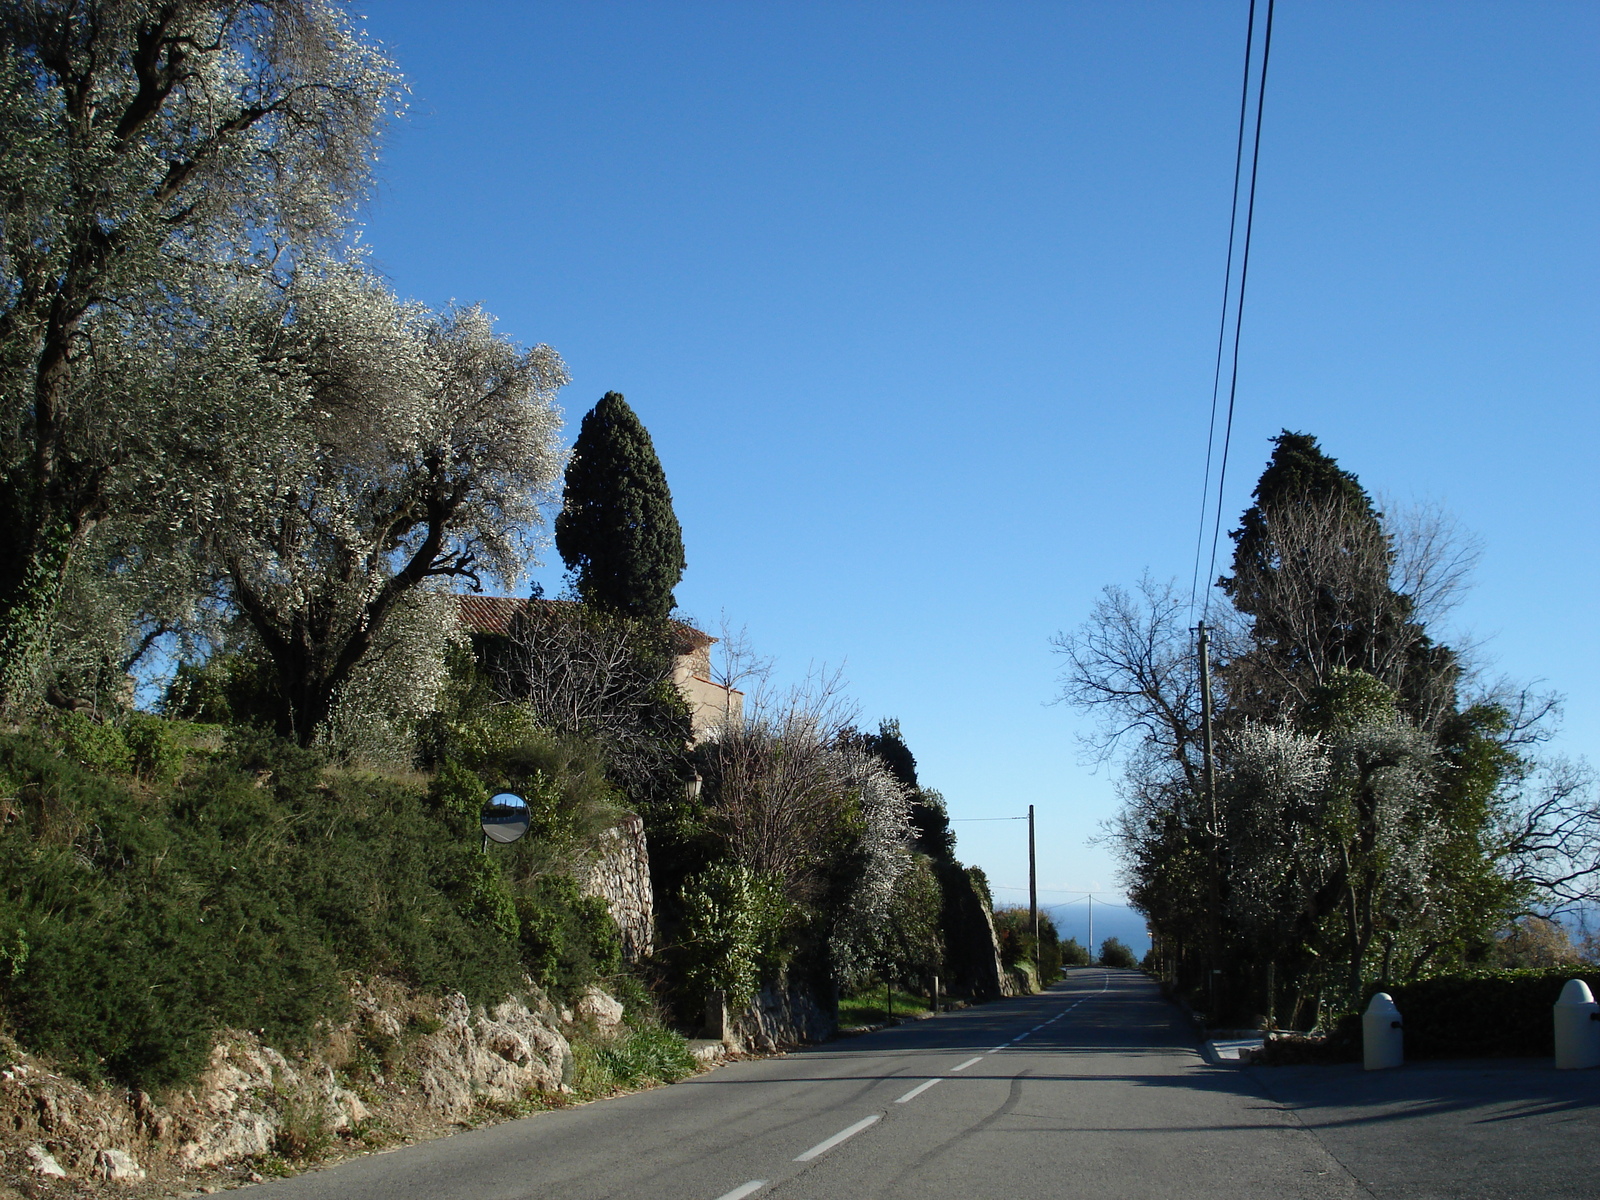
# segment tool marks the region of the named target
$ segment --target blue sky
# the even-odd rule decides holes
[[[391,50],[413,84],[411,115],[392,130],[365,236],[400,293],[431,303],[483,302],[514,340],[556,346],[575,378],[562,397],[571,428],[605,390],[622,391],[654,435],[685,531],[688,559],[679,605],[711,627],[723,612],[794,680],[815,663],[843,666],[866,723],[897,715],[923,772],[960,820],[1038,811],[1042,900],[1117,886],[1108,852],[1086,843],[1115,808],[1113,773],[1081,763],[1078,714],[1051,705],[1057,668],[1048,638],[1082,621],[1100,588],[1150,572],[1188,580],[1193,563],[1231,185],[1246,0],[1168,3],[453,3],[383,0],[367,9],[367,31]],[[1562,751],[1599,758],[1595,447],[1600,376],[1600,8],[1590,3],[1281,3],[1277,13],[1226,515],[1237,518],[1279,428],[1309,431],[1375,494],[1444,504],[1485,546],[1476,586],[1445,636],[1482,639],[1487,669],[1567,694]],[[958,824],[959,854],[1008,889],[1028,882],[1021,823]],[[535,576],[559,588],[554,552]]]

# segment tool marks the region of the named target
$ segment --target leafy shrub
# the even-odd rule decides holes
[[[1090,965],[1091,959],[1088,950],[1073,936],[1059,945],[1062,964],[1066,966],[1082,967]]]
[[[76,762],[91,769],[124,773],[131,771],[133,766],[133,755],[121,731],[112,725],[95,721],[78,711],[67,711],[55,716],[54,721],[64,752]]]
[[[1131,949],[1119,939],[1113,937],[1103,940],[1100,953],[1100,962],[1102,966],[1124,969],[1135,969],[1138,963]]]
[[[477,773],[455,761],[447,759],[441,763],[429,786],[428,797],[436,812],[463,836],[469,835],[471,830],[479,827],[482,810],[489,799],[489,791]]]
[[[186,756],[186,748],[183,738],[185,726],[147,713],[135,712],[130,715],[121,733],[131,755],[133,770],[149,781],[160,784],[171,783],[181,770]]]
[[[454,890],[460,910],[471,919],[495,930],[509,940],[517,940],[521,931],[521,923],[516,903],[499,866],[487,853],[481,852],[473,856],[460,858]]]
[[[928,856],[918,854],[912,856],[910,865],[897,880],[884,927],[879,938],[881,968],[898,981],[920,985],[943,970],[945,948],[940,927],[943,900],[938,879]]]
[[[477,794],[468,777],[476,776],[480,788],[490,791],[508,790],[521,796],[529,806],[530,830],[526,845],[539,845],[556,858],[564,857],[617,820],[616,796],[606,777],[604,755],[594,742],[575,735],[559,735],[541,727],[529,705],[486,704],[452,716],[435,718],[430,727],[428,757],[439,764],[436,802],[452,806],[475,825],[482,800],[472,807],[466,797]]]
[[[169,789],[153,792],[90,772],[32,736],[0,735],[0,773],[12,783],[14,818],[0,826],[0,939],[7,949],[0,990],[6,1022],[27,1047],[75,1063],[85,1076],[106,1076],[148,1089],[190,1080],[202,1065],[214,1030],[230,1027],[259,1029],[280,1046],[302,1043],[320,1020],[344,1010],[343,972],[387,973],[427,990],[460,989],[478,1003],[515,991],[523,973],[518,941],[507,936],[499,909],[457,889],[485,860],[474,842],[453,835],[412,788],[324,773],[313,754],[246,730],[228,752]]]
[[[1389,991],[1402,1015],[1407,1058],[1514,1056],[1542,1057],[1553,1054],[1554,1037],[1553,1006],[1567,980],[1583,979],[1593,991],[1600,993],[1600,973],[1591,968],[1562,967],[1553,969],[1488,971],[1448,975],[1381,989]]]
[[[688,880],[683,893],[680,935],[684,983],[691,997],[702,998],[714,991],[724,992],[729,1008],[741,1007],[755,994],[763,976],[773,973],[782,965],[783,935],[790,918],[790,905],[778,883],[736,863],[718,863]]]
[[[237,724],[271,725],[281,710],[282,702],[276,678],[269,664],[240,653],[222,652],[213,655],[203,663],[180,662],[160,701],[159,710],[166,717],[226,725]]]
[[[588,984],[618,971],[621,965],[621,938],[604,900],[581,895],[575,882],[568,875],[552,874],[535,878],[515,899],[515,910],[520,922],[521,954],[530,974],[547,991],[573,999]]]
[[[1009,906],[994,911],[993,920],[1001,951],[1002,965],[1010,971],[1027,963],[1032,964],[1039,984],[1048,985],[1060,979],[1063,956],[1058,933],[1052,919],[1044,911],[1038,914],[1038,934],[1036,938],[1028,909],[1020,906]]]

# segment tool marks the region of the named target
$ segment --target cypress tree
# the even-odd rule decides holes
[[[1324,452],[1313,435],[1285,430],[1271,440],[1275,449],[1253,492],[1254,503],[1243,515],[1240,526],[1229,535],[1236,543],[1233,561],[1234,576],[1218,581],[1241,611],[1257,616],[1262,604],[1250,585],[1274,570],[1273,559],[1277,552],[1270,530],[1274,510],[1318,504],[1338,504],[1352,523],[1376,528],[1380,519],[1355,475],[1339,467],[1336,461]]]
[[[665,619],[675,605],[673,590],[686,567],[680,525],[673,511],[669,487],[649,434],[621,394],[609,391],[583,419],[566,473],[563,509],[555,523],[555,544],[567,568],[575,572],[579,597],[594,608],[640,618]]]
[[[1389,577],[1395,549],[1382,519],[1359,480],[1322,450],[1314,436],[1285,430],[1273,439],[1274,452],[1253,493],[1254,502],[1231,535],[1235,543],[1232,576],[1217,581],[1238,610],[1252,617],[1253,650],[1229,667],[1233,714],[1267,719],[1305,702],[1331,670],[1359,670],[1373,675],[1399,694],[1403,709],[1426,725],[1453,706],[1457,663],[1451,650],[1433,643],[1413,616],[1413,598],[1392,589]],[[1305,520],[1305,515],[1321,509],[1326,520]]]

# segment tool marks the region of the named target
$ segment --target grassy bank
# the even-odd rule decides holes
[[[892,1005],[884,987],[876,987],[848,997],[841,997],[839,1004],[839,1023],[842,1028],[853,1026],[880,1024],[893,1017],[898,1018],[928,1014],[931,1010],[931,1000],[926,995],[894,989],[892,993]]]

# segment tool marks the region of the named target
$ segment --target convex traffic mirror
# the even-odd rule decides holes
[[[516,794],[501,792],[490,798],[481,813],[481,826],[485,837],[489,840],[503,844],[514,842],[526,833],[530,826],[530,814],[526,801]]]

